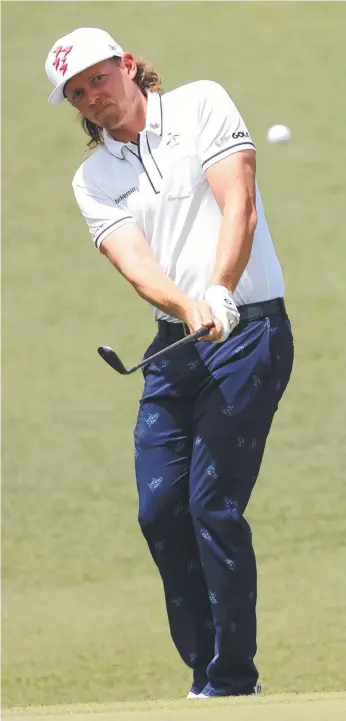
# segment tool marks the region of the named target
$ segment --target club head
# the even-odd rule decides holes
[[[99,355],[116,371],[122,375],[126,375],[129,373],[115,352],[111,347],[107,346],[99,346],[98,351]]]

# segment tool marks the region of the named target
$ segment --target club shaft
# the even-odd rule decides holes
[[[188,335],[176,342],[168,346],[162,350],[156,353],[151,356],[146,358],[136,365],[129,368],[127,372],[130,373],[134,372],[138,369],[143,367],[149,364],[159,358],[168,354],[172,351],[182,346],[195,341],[201,337],[208,334],[211,330],[210,327],[203,326],[193,333]]]

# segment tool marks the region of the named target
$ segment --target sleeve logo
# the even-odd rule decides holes
[[[226,134],[219,138],[215,141],[215,145],[218,147],[222,147],[222,146],[227,144],[231,139],[231,138],[235,139],[244,138],[250,138],[249,132],[245,131],[236,131],[238,132],[234,132],[230,135],[231,134]]]
[[[249,132],[245,131],[239,131],[237,132],[233,132],[232,134],[232,138],[236,139],[241,138],[249,138]]]

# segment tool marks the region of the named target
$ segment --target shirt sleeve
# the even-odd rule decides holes
[[[198,154],[204,171],[222,159],[236,152],[247,149],[256,150],[248,129],[238,109],[224,88],[214,81],[203,81],[203,92],[199,106],[197,147],[198,145]]]
[[[133,216],[125,206],[125,204],[115,202],[103,191],[102,186],[98,186],[95,178],[90,176],[83,164],[76,173],[73,179],[72,185],[75,197],[82,214],[86,221],[95,246],[99,249],[102,242],[109,234],[118,229],[123,225],[136,222]]]

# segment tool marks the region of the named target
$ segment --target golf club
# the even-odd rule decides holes
[[[175,349],[189,343],[196,341],[201,337],[208,334],[211,327],[203,326],[193,333],[188,335],[183,338],[151,356],[146,358],[136,365],[126,369],[119,357],[111,347],[105,345],[98,347],[98,353],[112,368],[122,375],[128,375],[133,373],[137,370],[149,364],[158,358],[169,353]]]

